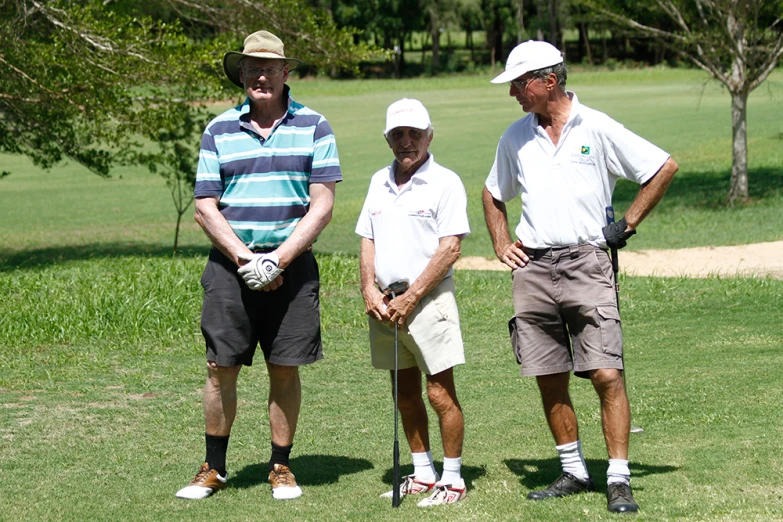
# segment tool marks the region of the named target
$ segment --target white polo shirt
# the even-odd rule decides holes
[[[411,284],[419,277],[438,248],[440,238],[451,236],[467,236],[470,232],[467,214],[467,199],[464,187],[458,175],[436,163],[431,153],[428,159],[402,188],[398,189],[393,173],[397,162],[374,173],[355,231],[359,235],[374,241],[376,281],[381,288],[385,288],[394,281],[406,280]],[[454,272],[450,268],[447,278]]]
[[[522,193],[521,221],[514,232],[524,245],[531,248],[545,248],[587,243],[601,247],[607,246],[601,229],[607,224],[606,207],[612,206],[612,195],[617,179],[624,178],[641,184],[651,179],[668,159],[669,154],[625,128],[605,114],[580,104],[575,93],[567,91],[572,103],[570,115],[556,147],[539,123],[537,115],[532,113],[512,124],[501,137],[493,166],[486,181],[486,188],[495,199],[506,203]]]

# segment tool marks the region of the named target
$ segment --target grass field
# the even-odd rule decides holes
[[[390,520],[398,518],[480,520],[602,520],[611,518],[605,510],[605,458],[596,396],[582,380],[571,383],[587,457],[600,491],[577,498],[539,504],[524,501],[527,491],[544,486],[558,473],[559,465],[532,380],[519,378],[505,330],[505,319],[511,314],[507,273],[459,272],[457,283],[468,362],[455,373],[466,420],[464,471],[471,491],[464,504],[424,513],[408,500],[397,515],[379,495],[391,481],[392,413],[387,374],[371,370],[355,257],[321,255],[325,360],[303,370],[304,406],[291,462],[306,494],[283,507],[272,500],[264,476],[269,443],[266,410],[267,382],[263,365],[245,370],[240,379],[239,414],[229,449],[230,488],[206,502],[184,502],[172,496],[191,477],[203,456],[200,391],[203,385],[203,347],[197,323],[201,293],[197,281],[204,259],[197,257],[164,258],[131,256],[70,262],[31,270],[13,270],[0,275],[0,340],[4,347],[0,377],[0,477],[3,483],[3,520],[204,520],[217,515],[222,520],[269,520],[287,516],[299,520]],[[783,296],[783,281],[752,279],[705,280],[625,278],[623,301],[630,393],[635,421],[646,433],[632,436],[632,466],[641,520],[781,520],[781,427],[778,412],[783,392],[778,384],[783,365],[779,352],[783,337],[779,304]],[[403,441],[403,472],[410,471],[410,456]],[[435,442],[433,451],[439,463],[443,453]]]
[[[425,512],[406,500],[398,513],[377,496],[390,486],[393,425],[388,375],[371,369],[353,229],[371,173],[391,159],[381,136],[385,107],[400,96],[417,96],[430,108],[437,134],[432,148],[439,161],[461,173],[469,194],[472,235],[465,243],[464,254],[491,256],[478,198],[500,134],[520,113],[503,87],[491,86],[483,76],[393,82],[299,82],[293,95],[327,115],[337,134],[346,181],[339,185],[335,219],[316,247],[322,275],[322,316],[326,360],[302,369],[304,403],[291,462],[305,496],[282,505],[270,497],[265,470],[269,452],[266,373],[262,364],[242,371],[238,414],[229,449],[230,488],[203,502],[178,501],[172,494],[191,479],[204,454],[201,392],[205,378],[203,344],[198,323],[201,300],[199,283],[207,242],[193,223],[185,225],[182,255],[170,257],[175,214],[162,180],[138,170],[125,169],[106,181],[69,164],[45,174],[19,158],[0,157],[0,169],[13,172],[0,182],[0,361],[0,520],[382,520],[610,520],[605,504],[605,456],[597,400],[588,383],[575,378],[571,385],[588,463],[599,487],[596,493],[545,503],[526,502],[524,495],[549,483],[560,470],[533,380],[519,378],[505,328],[511,309],[508,273],[456,272],[456,281],[468,362],[456,371],[458,391],[467,419],[463,472],[470,489],[466,502]],[[635,423],[646,431],[631,438],[632,481],[641,509],[634,521],[783,521],[781,401],[783,280],[707,278],[703,279],[623,277],[621,281],[629,391]],[[570,83],[584,103],[606,111],[671,152],[682,168],[663,204],[646,220],[628,248],[747,243],[783,239],[783,127],[778,118],[783,100],[782,71],[751,97],[749,122],[752,204],[732,209],[723,208],[730,162],[729,97],[693,71],[648,70],[608,73],[574,72]],[[627,207],[636,189],[620,185],[615,206]],[[403,473],[410,471],[410,456],[403,440]],[[432,449],[439,466],[443,455],[434,437]],[[438,432],[431,414],[431,434]]]

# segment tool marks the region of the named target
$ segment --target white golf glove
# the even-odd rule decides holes
[[[255,254],[240,254],[239,258],[248,262],[244,265],[238,268],[238,274],[242,276],[248,287],[254,290],[260,290],[276,279],[278,275],[284,271],[279,268],[279,258],[275,251],[267,254],[253,253]]]

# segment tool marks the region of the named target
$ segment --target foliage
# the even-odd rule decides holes
[[[632,2],[617,2],[613,0],[586,0],[587,4],[609,20],[662,42],[705,71],[725,86],[732,98],[733,168],[728,197],[729,204],[749,199],[747,164],[746,109],[748,95],[768,78],[783,54],[783,2],[779,0],[636,0]]]
[[[215,70],[201,66],[211,62],[209,48],[189,43],[178,23],[163,23],[147,17],[123,16],[103,7],[99,1],[23,0],[1,0],[0,5],[0,136],[0,151],[26,155],[43,168],[50,168],[65,157],[72,158],[98,174],[106,175],[114,164],[134,161],[134,155],[144,148],[138,137],[147,134],[174,108],[170,103],[172,98],[193,99],[210,97],[216,93]]]

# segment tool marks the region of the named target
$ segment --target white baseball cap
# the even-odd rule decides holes
[[[384,133],[386,135],[395,128],[400,127],[409,127],[424,130],[431,126],[431,122],[428,112],[422,103],[415,99],[404,98],[391,104],[387,109],[386,126]]]
[[[533,71],[553,66],[564,62],[562,55],[559,50],[548,42],[529,40],[518,45],[512,50],[507,59],[505,71],[490,81],[494,84],[501,84],[515,79],[530,71]]]

